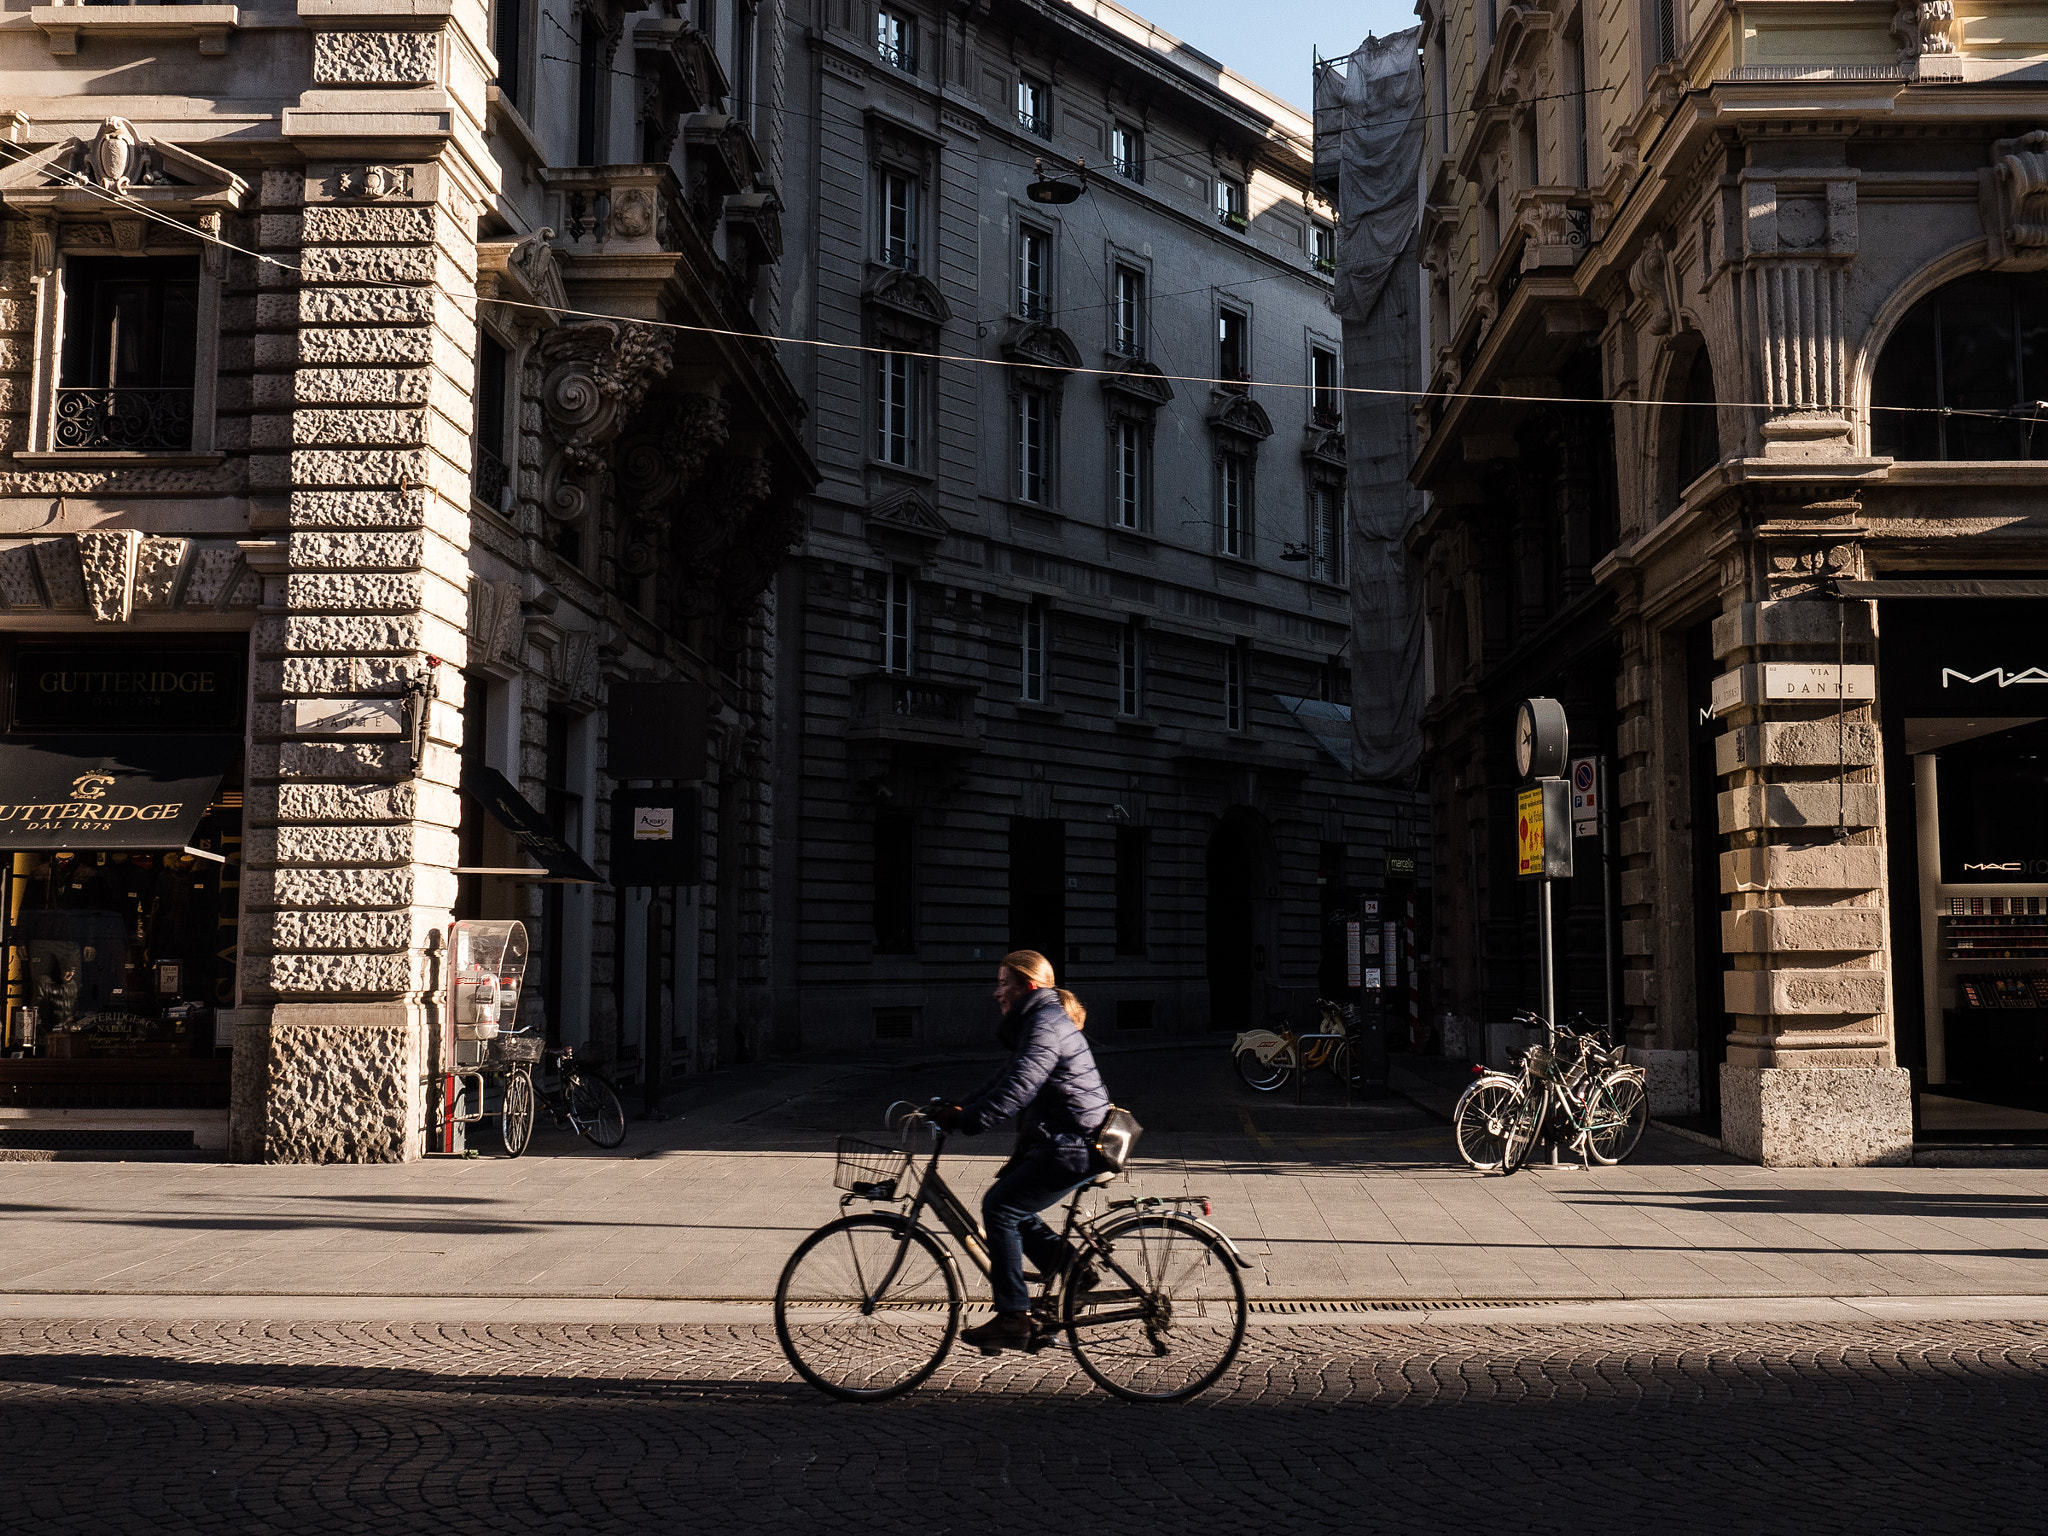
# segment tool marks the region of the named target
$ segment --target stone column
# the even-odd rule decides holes
[[[1735,1018],[1722,1075],[1722,1141],[1730,1151],[1772,1166],[1903,1164],[1912,1158],[1909,1074],[1895,1065],[1888,988],[1879,746],[1865,670],[1875,661],[1872,603],[1832,601],[1820,581],[1827,574],[1856,574],[1860,560],[1852,545],[1771,539],[1767,522],[1756,544],[1728,557],[1736,599],[1714,625],[1714,651],[1727,669],[1716,681],[1716,714],[1728,727],[1716,742],[1717,768],[1728,786],[1718,797],[1719,828],[1729,842],[1721,858],[1721,888],[1731,899],[1723,923],[1726,1008]],[[1834,670],[1844,658],[1850,671],[1843,699],[1835,694]]]
[[[455,892],[460,673],[465,661],[470,399],[475,331],[473,201],[441,163],[318,163],[266,176],[266,242],[298,270],[263,269],[271,355],[289,352],[291,368],[268,375],[270,454],[254,471],[281,491],[290,534],[282,572],[270,579],[255,639],[258,706],[252,737],[245,1002],[270,1010],[259,1138],[244,1125],[241,1152],[271,1161],[390,1161],[419,1156],[439,942]]]

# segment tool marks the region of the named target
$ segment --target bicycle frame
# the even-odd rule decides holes
[[[920,1225],[919,1217],[929,1208],[985,1278],[993,1278],[986,1234],[981,1224],[945,1182],[937,1167],[948,1137],[935,1128],[935,1141],[905,1216],[905,1232]],[[1105,1271],[1114,1274],[1135,1297],[1144,1297],[1145,1286],[1125,1269],[1096,1235],[1094,1219],[1079,1216],[1081,1198],[1087,1189],[1097,1187],[1091,1178],[1068,1198],[1060,1234]],[[872,1316],[879,1297],[887,1293],[909,1252],[908,1237],[898,1234],[896,1257],[861,1301],[862,1315]],[[1110,1203],[1109,1209],[1147,1210],[1158,1207],[1199,1204],[1205,1217],[1211,1204],[1205,1196],[1139,1197]],[[1141,1303],[1138,1307],[1077,1318],[1072,1326],[1087,1327],[1150,1319],[1150,1306]],[[1218,1238],[1232,1262],[1243,1270],[1252,1267],[1229,1238],[1202,1219],[1180,1210],[1176,1212]],[[1042,1298],[1049,1300],[1063,1277],[1049,1276],[1041,1278]],[[841,1199],[842,1209],[861,1196],[849,1193]]]

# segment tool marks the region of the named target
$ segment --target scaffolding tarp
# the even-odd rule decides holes
[[[1417,253],[1425,97],[1419,26],[1379,39],[1369,37],[1354,56],[1317,71],[1315,113],[1319,162],[1335,155],[1340,229],[1335,301],[1343,324],[1345,384],[1401,393],[1344,395],[1353,641],[1355,774],[1369,781],[1411,786],[1420,754],[1425,662],[1420,582],[1404,544],[1422,505],[1406,476],[1416,451],[1412,401],[1423,386]]]

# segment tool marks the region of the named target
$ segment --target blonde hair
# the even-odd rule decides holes
[[[1078,1029],[1085,1027],[1086,1009],[1073,992],[1056,987],[1056,974],[1050,961],[1040,952],[1029,950],[1020,950],[1006,954],[999,965],[1027,982],[1035,989],[1048,989],[1056,992],[1065,1010]]]

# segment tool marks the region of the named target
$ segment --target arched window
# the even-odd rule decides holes
[[[1715,466],[1720,456],[1714,379],[1707,347],[1703,342],[1696,346],[1677,399],[1680,403],[1676,424],[1674,501],[1691,482]]]
[[[2036,430],[2048,413],[2041,397],[2048,397],[2048,273],[1982,273],[1949,284],[1916,303],[1896,327],[1879,356],[1873,379],[1871,443],[1876,454],[1909,460],[2003,460],[2031,458],[2037,447],[2048,458],[2048,434]]]

